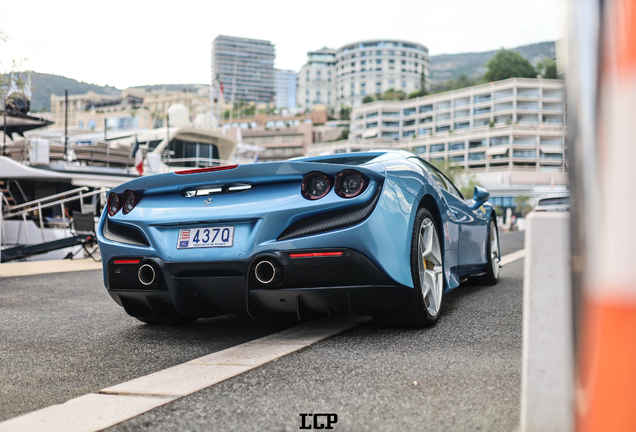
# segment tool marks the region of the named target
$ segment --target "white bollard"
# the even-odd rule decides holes
[[[569,225],[569,213],[551,212],[532,212],[527,219],[525,238],[526,255],[525,259],[523,299],[523,357],[521,411],[521,432],[568,432],[573,430],[573,332],[571,294]]]

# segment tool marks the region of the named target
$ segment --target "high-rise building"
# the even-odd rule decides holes
[[[311,110],[316,106],[329,107],[335,107],[335,81],[336,69],[335,64],[336,50],[325,47],[316,51],[311,51],[307,53],[308,57],[307,63],[302,67],[298,75],[297,100],[298,107]]]
[[[371,40],[348,44],[338,49],[335,58],[336,74],[335,78],[336,86],[336,108],[342,105],[353,107],[360,106],[364,97],[368,95],[372,96],[390,89],[401,90],[407,94],[421,89],[423,84],[428,89],[429,81],[430,60],[427,47],[417,43],[398,40]]]
[[[273,103],[275,98],[274,79],[274,72],[275,50],[274,46],[270,41],[220,35],[212,41],[212,81],[220,80],[224,88],[224,97],[226,101],[235,100],[252,101],[258,103]]]
[[[291,70],[285,70],[275,69],[275,104],[277,108],[296,108],[296,87],[297,75],[295,71]]]

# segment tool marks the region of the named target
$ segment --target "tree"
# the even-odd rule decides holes
[[[461,74],[457,79],[450,79],[442,83],[437,84],[432,87],[433,92],[440,92],[454,90],[468,87],[476,85],[483,81],[483,77],[470,77],[465,74]]]
[[[514,201],[515,205],[515,212],[517,213],[521,213],[522,217],[525,217],[526,214],[532,210],[532,208],[528,203],[528,199],[529,201],[530,197],[525,195],[520,195],[516,197],[515,197]]]
[[[557,79],[557,67],[555,59],[546,58],[537,64],[537,70],[538,74],[547,79]]]
[[[383,93],[380,100],[397,100],[401,101],[406,99],[406,95],[404,91],[400,90],[396,90],[392,88],[390,88]]]
[[[530,62],[518,53],[514,51],[501,49],[486,65],[488,69],[484,77],[485,82],[502,80],[515,77],[528,78],[536,78],[537,72]]]
[[[350,120],[350,115],[352,111],[352,109],[353,108],[342,105],[340,110],[340,114],[339,119],[342,120]]]
[[[362,101],[363,104],[370,103],[376,100],[375,99],[373,96],[368,95],[364,97]]]
[[[426,96],[430,93],[424,88],[417,91],[411,92],[407,97],[407,99],[411,99],[419,97]]]
[[[348,140],[350,129],[349,131],[349,127],[347,127],[343,129],[339,138],[337,139],[340,140]]]

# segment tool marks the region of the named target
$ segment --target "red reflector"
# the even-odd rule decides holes
[[[322,252],[320,253],[305,253],[293,254],[289,254],[290,258],[296,258],[313,257],[317,257],[338,256],[342,256],[344,252]]]
[[[113,263],[116,264],[139,264],[140,262],[140,260],[139,259],[135,260],[133,259],[127,260],[123,259],[125,260],[114,260]]]
[[[175,174],[192,174],[209,172],[227,170],[233,169],[239,166],[238,165],[238,164],[234,165],[222,166],[196,169],[189,170],[175,171]]]

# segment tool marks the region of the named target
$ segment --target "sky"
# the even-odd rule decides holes
[[[428,47],[431,55],[494,50],[562,38],[564,0],[393,0],[377,1],[327,0],[307,2],[284,0],[197,1],[183,0],[169,2],[153,1],[117,0],[99,1],[32,0],[28,1],[5,1],[0,10],[0,29],[7,37],[7,42],[0,41],[0,71],[7,72],[15,60],[19,69],[62,75],[82,81],[121,88],[138,85],[172,83],[210,83],[211,41],[220,34],[269,40],[276,45],[276,68],[299,70],[306,61],[306,52],[326,46],[334,48],[360,40],[388,38],[419,42]]]

